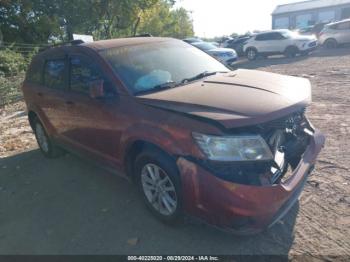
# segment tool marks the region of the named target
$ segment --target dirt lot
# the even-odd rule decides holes
[[[0,254],[105,254],[122,253],[157,254],[161,253],[182,254],[277,254],[293,256],[304,254],[311,256],[329,256],[340,255],[344,260],[350,256],[350,98],[350,48],[329,51],[321,50],[308,57],[290,59],[274,58],[252,62],[242,61],[238,63],[238,67],[257,69],[309,78],[313,85],[313,105],[309,108],[308,115],[313,123],[327,135],[326,145],[319,158],[316,169],[310,177],[299,202],[285,219],[265,233],[251,237],[236,237],[208,227],[188,222],[176,227],[168,227],[155,220],[144,208],[133,186],[127,182],[70,154],[57,160],[45,160],[38,151],[32,134],[25,117],[23,101],[0,110]]]

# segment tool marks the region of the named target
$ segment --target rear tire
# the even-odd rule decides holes
[[[254,48],[248,48],[246,52],[246,57],[247,55],[248,60],[252,61],[256,59],[258,55],[258,53],[256,49]]]
[[[40,150],[45,157],[50,158],[56,158],[62,156],[65,152],[60,148],[55,145],[47,134],[47,133],[44,127],[40,121],[36,117],[33,122],[33,130]]]
[[[332,39],[327,39],[325,42],[325,47],[328,49],[333,49],[337,47],[338,45],[337,41],[335,39],[331,38]]]
[[[169,224],[174,224],[179,222],[182,216],[182,201],[180,177],[174,160],[159,150],[155,149],[146,149],[137,156],[134,165],[134,173],[136,180],[138,186],[143,199],[147,207],[152,213],[156,217],[163,222]]]

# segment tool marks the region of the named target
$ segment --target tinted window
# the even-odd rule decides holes
[[[42,82],[42,75],[43,69],[42,65],[43,63],[37,60],[33,60],[33,61],[30,66],[26,76],[26,81],[28,81],[30,83],[37,84],[41,84]]]
[[[64,59],[59,59],[57,60],[49,60],[46,62],[44,76],[44,81],[46,86],[51,88],[60,89],[64,89],[65,87],[65,71],[66,67]]]
[[[70,60],[71,69],[70,70],[70,89],[74,91],[85,93],[89,93],[89,87],[91,83],[92,82],[96,80],[101,80],[102,79],[101,74],[97,67],[89,61],[81,57],[75,57],[73,56]]]
[[[269,33],[263,34],[256,36],[256,40],[258,41],[262,41],[277,40],[284,39],[284,38],[281,34],[277,32],[272,32],[274,33]]]
[[[266,35],[268,34],[259,34],[261,35],[257,35],[255,39],[255,40],[259,41],[263,41],[266,40]]]

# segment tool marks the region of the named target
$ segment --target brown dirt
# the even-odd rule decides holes
[[[299,202],[299,211],[295,222],[292,242],[288,248],[291,257],[301,254],[333,256],[334,255],[350,256],[350,137],[350,49],[344,49],[334,50],[321,50],[308,57],[301,57],[292,59],[274,58],[252,62],[242,61],[238,63],[237,67],[256,69],[309,78],[313,86],[313,102],[307,114],[315,126],[323,131],[327,137],[326,145],[317,162],[316,170],[311,175]],[[0,109],[0,159],[19,154],[31,148],[37,148],[35,140],[27,121],[24,111],[26,107],[22,101]],[[261,243],[260,248],[268,245],[275,246],[277,242],[283,247],[283,229],[281,230],[273,230],[269,233],[255,239],[268,242]],[[249,243],[256,245],[254,238],[243,240],[246,246],[240,250],[249,250]],[[273,247],[258,251],[260,253],[269,254],[274,253]]]
[[[326,50],[318,51],[310,57],[302,57],[293,59],[273,58],[266,60],[258,60],[253,63],[243,62],[240,67],[251,68],[284,74],[305,77],[311,81],[313,88],[313,102],[307,114],[312,123],[326,135],[326,144],[317,161],[316,169],[310,177],[300,200],[300,208],[295,227],[295,240],[291,250],[291,254],[308,253],[324,254],[325,253],[337,255],[342,254],[350,256],[350,95],[350,49],[343,48],[336,50]]]

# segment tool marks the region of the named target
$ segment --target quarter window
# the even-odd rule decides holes
[[[37,60],[33,60],[33,61],[30,66],[26,76],[26,81],[33,84],[42,84],[42,77],[43,67],[43,63]]]
[[[65,87],[65,67],[66,69],[65,61],[64,59],[60,59],[58,60],[48,60],[45,65],[44,81],[46,86],[50,88],[59,89],[64,89]]]

